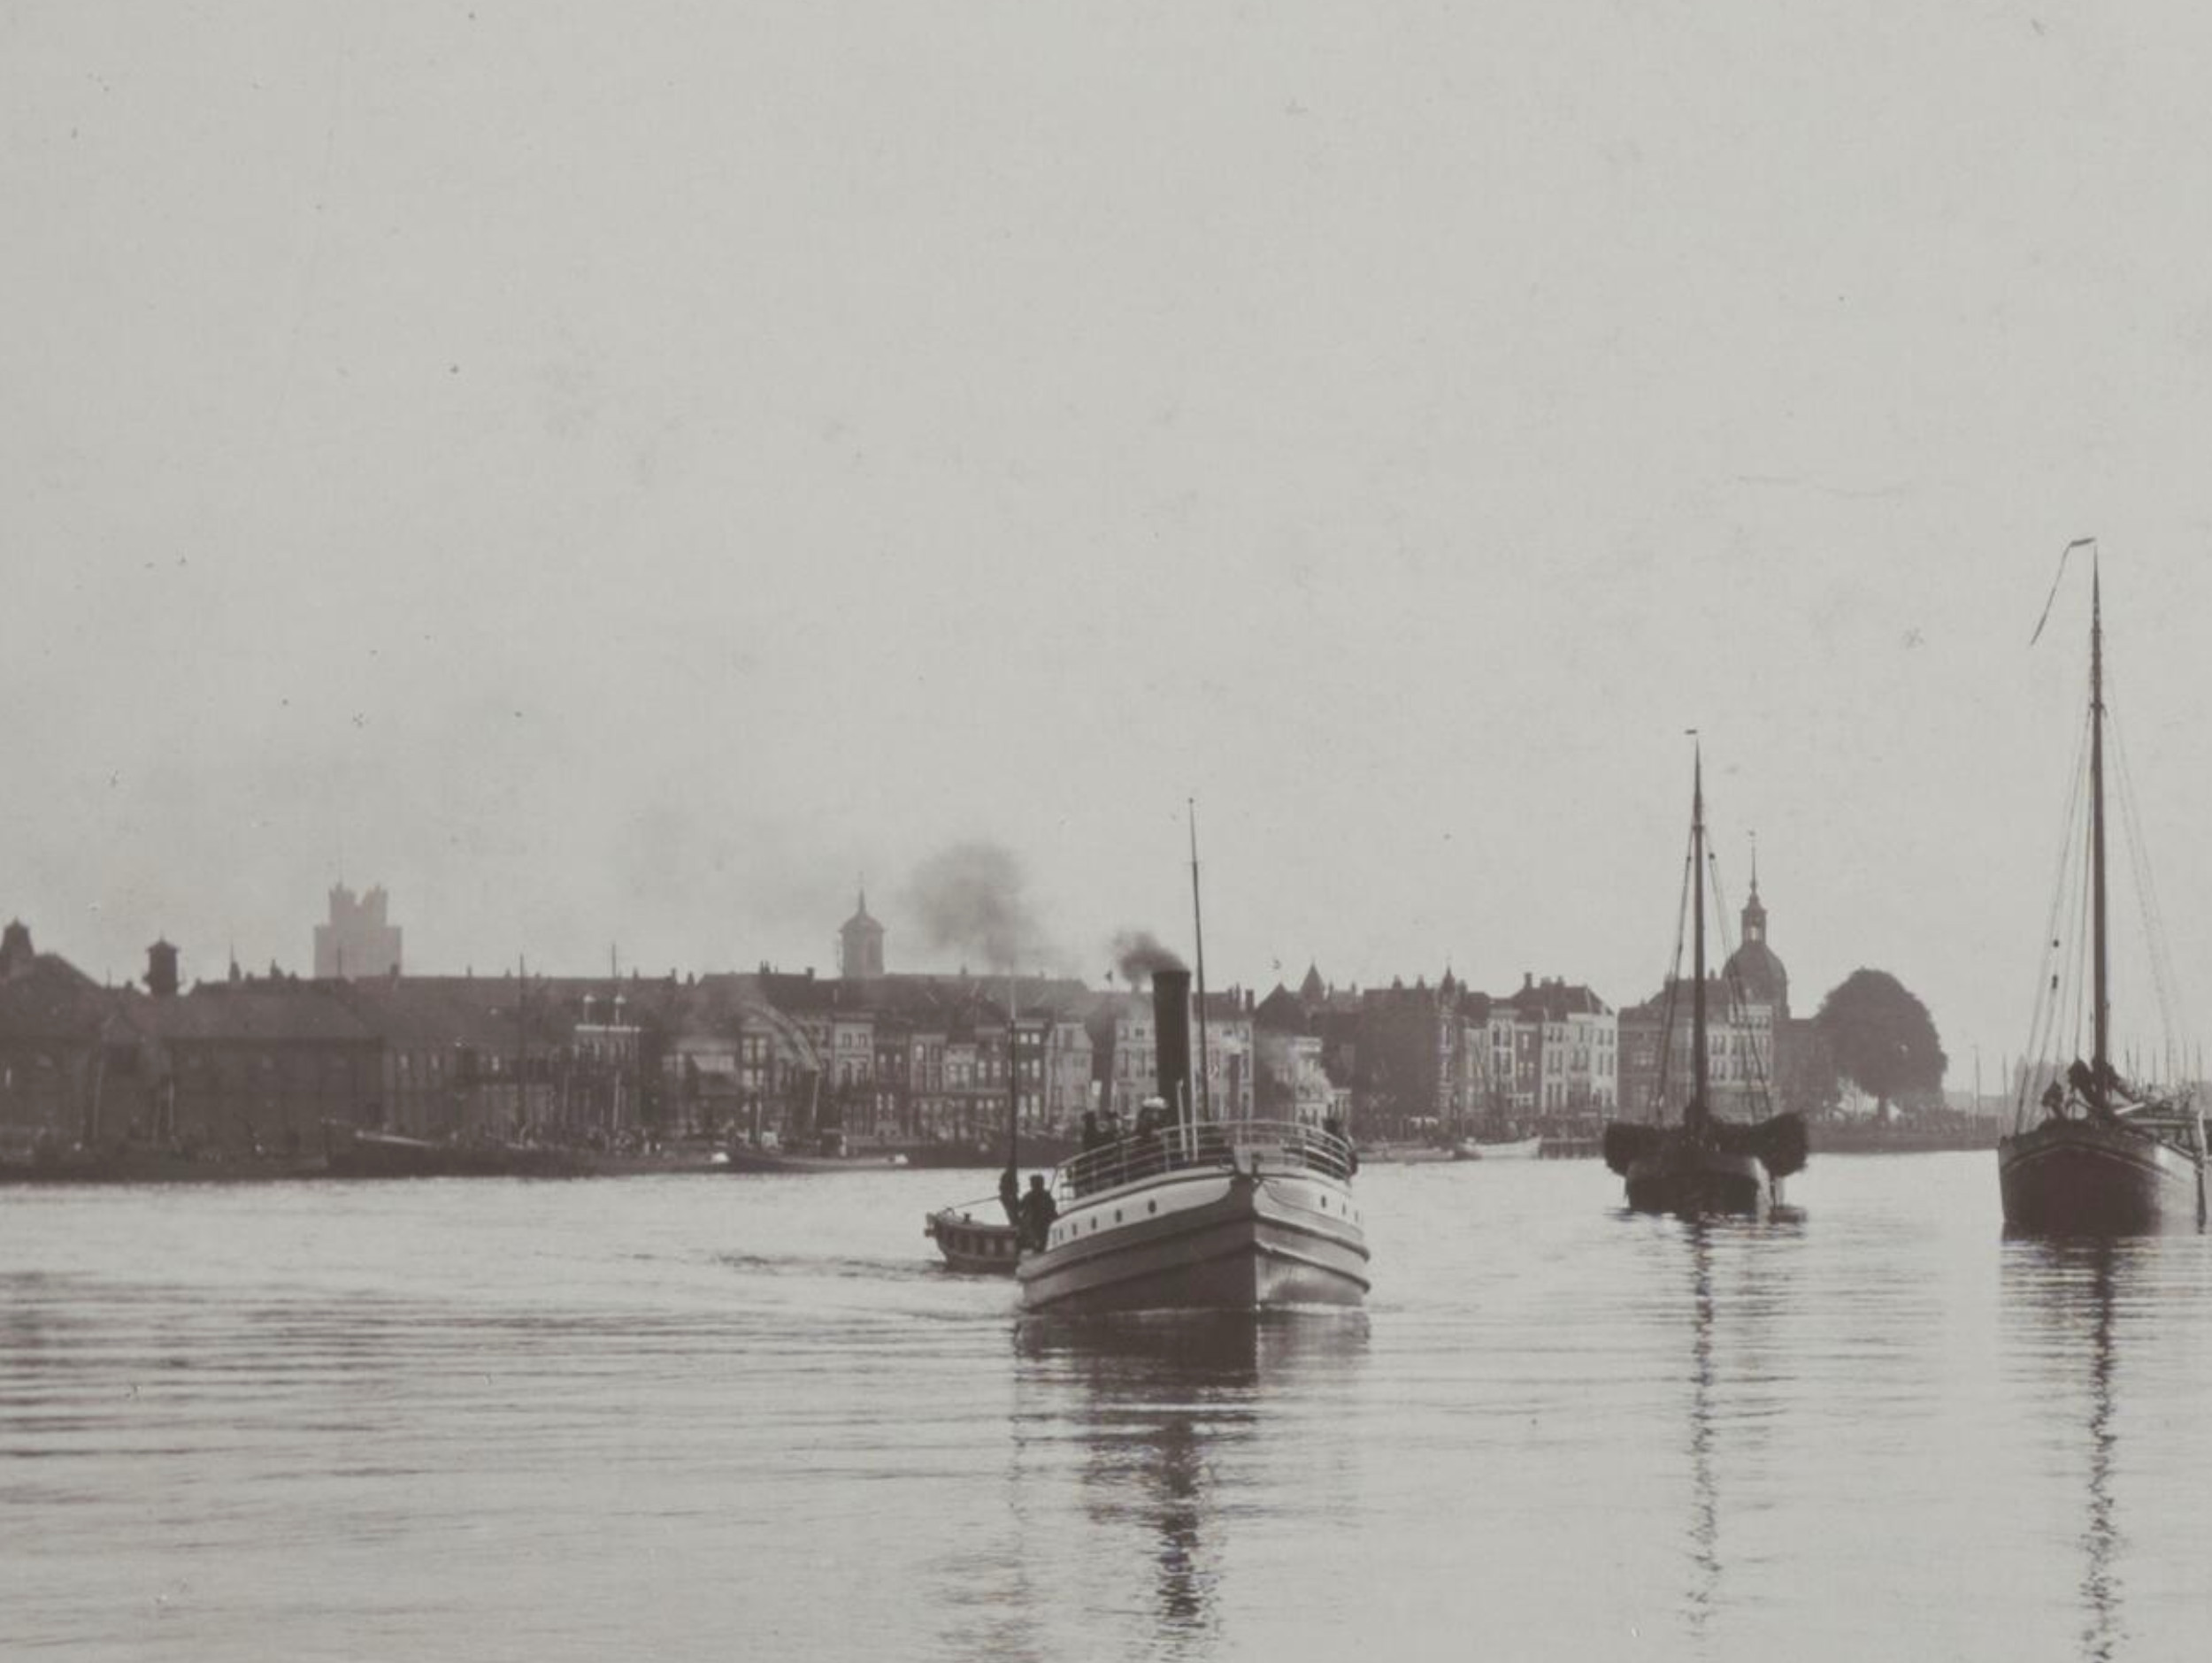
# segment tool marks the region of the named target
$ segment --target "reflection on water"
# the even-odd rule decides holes
[[[1789,1245],[1802,1239],[1801,1215],[1792,1214],[1770,1222],[1703,1218],[1678,1222],[1687,1280],[1686,1298],[1651,1312],[1654,1323],[1678,1322],[1687,1331],[1687,1457],[1691,1494],[1686,1549],[1691,1572],[1685,1604],[1687,1633],[1695,1654],[1704,1654],[1712,1621],[1724,1608],[1724,1499],[1721,1473],[1726,1462],[1754,1469],[1763,1453],[1766,1411],[1775,1386],[1770,1322],[1778,1301],[1789,1299]],[[1718,1284],[1724,1270],[1729,1278],[1724,1291]]]
[[[1368,1324],[1361,1313],[1246,1314],[1216,1314],[1076,1322],[1032,1318],[1017,1327],[1018,1392],[1015,1432],[1018,1448],[1074,1438],[1082,1451],[1076,1469],[1087,1515],[1109,1537],[1128,1530],[1141,1535],[1150,1563],[1150,1640],[1157,1656],[1200,1656],[1221,1623],[1214,1596],[1223,1575],[1238,1472],[1265,1468],[1278,1483],[1326,1474],[1321,1491],[1341,1491],[1350,1443],[1326,1408],[1331,1391],[1363,1356]],[[1045,1484],[1059,1482],[1048,1460],[1033,1468]]]
[[[942,1275],[918,1229],[943,1180],[927,1173],[555,1185],[464,1183],[0,1196],[0,1515],[36,1527],[0,1531],[1,1650],[61,1659],[460,1657],[521,1663],[777,1657],[927,1663],[1142,1656],[1220,1663],[1620,1656],[1684,1663],[1901,1655],[2051,1663],[2180,1656],[2198,1642],[2212,1551],[2212,1421],[2200,1408],[2212,1337],[2212,1240],[2000,1245],[1994,1177],[1985,1156],[1830,1159],[1807,1178],[1808,1222],[1702,1224],[1618,1215],[1595,1169],[1570,1162],[1414,1165],[1362,1176],[1379,1277],[1364,1314],[1196,1322],[1023,1323],[1006,1281]]]
[[[2128,1284],[2139,1258],[2154,1248],[2146,1240],[2043,1239],[2022,1238],[2005,1243],[2004,1285],[2025,1321],[2038,1329],[2039,1353],[2049,1362],[2054,1412],[2063,1422],[2079,1425],[2079,1435],[2061,1443],[2076,1448],[2082,1477],[2080,1605],[2082,1608],[2081,1657],[2094,1663],[2108,1663],[2127,1635],[2122,1621],[2121,1536],[2116,1521],[2115,1489],[2117,1448],[2116,1384]]]
[[[1694,1497],[1691,1553],[1695,1570],[1687,1603],[1693,1637],[1701,1640],[1717,1597],[1721,1568],[1719,1555],[1719,1508],[1714,1469],[1714,1305],[1712,1291],[1712,1245],[1708,1225],[1701,1221],[1688,1224],[1693,1278],[1693,1361],[1690,1425],[1690,1455]]]

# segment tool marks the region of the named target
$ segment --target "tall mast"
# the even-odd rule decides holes
[[[2105,1082],[2108,1075],[2109,1009],[2108,970],[2105,804],[2102,755],[2104,712],[2101,686],[2101,594],[2096,554],[2093,548],[2092,713],[2093,874],[2094,1038],[2093,1098],[2101,1107],[2105,1100]]]
[[[1701,1128],[1707,1118],[1708,1076],[1704,897],[1704,827],[1702,808],[1701,745],[1694,764],[1694,810],[1693,822],[1694,905],[1693,1095],[1685,1115],[1685,1125],[1693,1129]]]
[[[1006,1164],[1000,1176],[999,1196],[1009,1223],[1017,1230],[1016,1250],[1018,1258],[1028,1245],[1023,1241],[1022,1195],[1018,1177],[1018,1093],[1016,1056],[1017,1030],[1014,973],[1010,969],[1009,990],[1009,1011],[1006,1050],[1009,1086]]]
[[[1018,1038],[1016,973],[1010,969],[1008,992],[1008,1031],[1007,1059],[1009,1083],[1006,1174],[1009,1180],[1018,1181],[1019,1085],[1018,1074]]]
[[[527,1045],[526,1012],[526,956],[518,954],[518,967],[516,1051],[516,1113],[515,1128],[518,1133],[526,1123],[527,1096],[525,1080]]]
[[[1210,1079],[1206,1017],[1206,984],[1203,966],[1202,917],[1200,901],[1199,866],[1196,844],[1194,800],[1187,800],[1189,820],[1195,958],[1197,1031],[1199,1043],[1197,1112],[1196,1119],[1202,1123],[1210,1121]]]

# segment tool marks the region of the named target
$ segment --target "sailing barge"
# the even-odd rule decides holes
[[[2202,1109],[2188,1092],[2168,1092],[2136,1087],[2124,1079],[2111,1060],[2106,839],[2105,724],[2101,585],[2093,539],[2068,546],[2091,548],[2093,567],[2089,755],[2089,847],[2093,1055],[2053,1076],[2032,1107],[2029,1099],[2032,1075],[2024,1070],[2016,1089],[2015,1128],[1997,1146],[2004,1224],[2014,1233],[2119,1235],[2203,1228],[2207,1218],[2207,1134]],[[2047,973],[2040,982],[2054,995],[2036,1025],[2055,1011],[2058,977]]]
[[[1624,1178],[1628,1207],[1635,1211],[1686,1215],[1762,1214],[1778,1195],[1778,1182],[1805,1166],[1808,1146],[1803,1120],[1795,1114],[1779,1114],[1752,1125],[1729,1122],[1710,1113],[1705,955],[1705,832],[1701,753],[1694,764],[1690,854],[1694,948],[1691,1092],[1678,1123],[1613,1122],[1604,1130],[1603,1152],[1609,1167]],[[1680,986],[1678,977],[1671,978],[1671,993]],[[1674,1032],[1671,1008],[1666,1033]]]

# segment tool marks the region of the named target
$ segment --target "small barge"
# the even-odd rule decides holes
[[[923,1233],[935,1241],[949,1269],[962,1274],[1012,1275],[1016,1268],[1018,1249],[1018,1231],[1010,1224],[976,1218],[976,1208],[1000,1207],[996,1197],[988,1200],[958,1204],[940,1209],[926,1217]]]

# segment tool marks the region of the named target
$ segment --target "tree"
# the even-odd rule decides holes
[[[1814,1024],[1828,1046],[1839,1073],[1877,1098],[1882,1119],[1887,1120],[1891,1100],[1904,1092],[1939,1089],[1947,1061],[1931,1016],[1922,1001],[1886,972],[1861,968],[1826,994]]]
[[[1816,1021],[1791,1019],[1778,1041],[1774,1094],[1781,1108],[1811,1119],[1831,1114],[1837,1105],[1839,1084],[1839,1072],[1830,1042]]]

